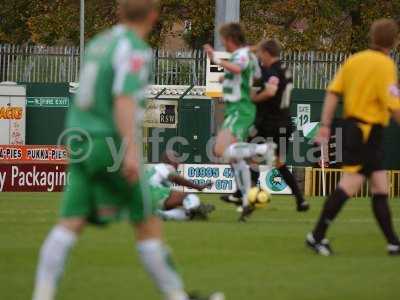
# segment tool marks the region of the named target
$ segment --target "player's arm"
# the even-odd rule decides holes
[[[125,96],[119,96],[115,99],[114,106],[114,117],[116,125],[122,140],[126,148],[123,161],[123,166],[122,170],[124,175],[130,182],[134,182],[138,180],[139,176],[139,165],[140,159],[137,147],[134,138],[136,134],[135,129],[135,125],[136,104],[131,97]]]
[[[332,121],[333,121],[338,104],[340,97],[344,91],[344,70],[345,66],[343,66],[338,72],[333,80],[328,87],[324,103],[322,114],[321,116],[320,129],[315,141],[320,144],[326,143],[329,141],[331,130]]]
[[[393,118],[396,122],[397,123],[400,125],[400,109],[398,110],[392,111]]]
[[[142,71],[131,67],[131,61],[138,59],[142,60],[143,58],[134,53],[129,48],[123,50],[117,51],[113,60],[113,66],[115,74],[115,78],[112,90],[114,98],[114,121],[123,143],[125,149],[122,167],[123,174],[129,182],[133,182],[137,181],[140,175],[140,164],[142,160],[138,147],[141,143],[135,140],[137,136],[137,122],[136,117],[140,108],[138,102],[140,95],[139,72]]]
[[[242,66],[228,61],[216,58],[215,59],[214,51],[213,47],[211,45],[207,44],[204,47],[204,49],[208,56],[211,61],[218,65],[222,66],[223,68],[231,73],[236,74],[240,74],[243,68]]]
[[[249,48],[252,53],[257,54],[257,53],[259,49],[259,45],[249,45]]]
[[[216,62],[216,60],[213,61],[217,64],[223,67],[223,68],[231,73],[236,74],[240,74],[242,70],[241,66],[235,64],[225,60],[221,60],[219,58]]]
[[[257,94],[253,94],[252,97],[252,101],[257,103],[267,101],[272,98],[276,95],[279,87],[279,78],[275,76],[271,76],[268,81],[268,82],[265,83],[265,86],[264,90]]]
[[[168,178],[170,182],[186,187],[200,191],[201,191],[212,186],[212,184],[211,183],[203,185],[198,185],[188,180],[183,177],[176,174],[170,174]]]
[[[336,94],[328,91],[325,97],[324,105],[322,113],[319,132],[315,140],[317,143],[322,144],[328,142],[330,137],[332,120],[334,119],[334,117],[337,107],[339,100],[339,96]]]
[[[387,106],[391,113],[394,120],[400,125],[400,91],[397,83],[398,81],[397,70],[394,64],[390,65],[388,64],[381,66],[380,74],[379,79],[380,77],[380,85],[379,89],[380,93],[380,98]]]

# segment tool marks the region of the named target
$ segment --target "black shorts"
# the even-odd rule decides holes
[[[275,126],[261,125],[255,125],[254,132],[250,135],[249,142],[254,142],[261,143],[266,141],[268,142],[273,141],[277,146],[277,155],[282,158],[285,158],[287,155],[288,147],[290,138],[294,130],[294,128],[291,122],[280,123],[281,126],[273,125]]]
[[[374,172],[384,170],[383,163],[384,156],[383,141],[383,126],[379,125],[367,124],[355,119],[348,119],[343,121],[343,170],[352,173],[359,173],[369,177]]]

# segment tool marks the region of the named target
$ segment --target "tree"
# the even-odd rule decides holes
[[[262,38],[271,37],[278,39],[283,43],[286,49],[299,50],[356,51],[368,46],[368,29],[373,20],[382,17],[392,17],[397,18],[400,14],[400,0],[383,1],[369,0],[241,0],[241,21],[245,28],[250,42],[255,43]],[[15,0],[11,1],[0,1],[0,9],[3,14],[0,20],[0,43],[32,43],[54,45],[79,44],[79,0]],[[150,42],[153,47],[161,47],[167,33],[171,31],[175,24],[189,21],[192,26],[185,31],[184,38],[190,48],[200,48],[205,42],[213,42],[215,0],[160,0],[160,18],[150,37]],[[116,10],[116,0],[86,0],[85,37],[88,39],[105,28],[117,23]]]
[[[400,1],[350,0],[274,0],[270,1],[254,0],[242,0],[242,21],[245,25],[251,41],[255,42],[264,37],[272,37],[281,41],[287,49],[298,50],[327,50],[331,51],[338,50],[355,52],[368,46],[368,31],[371,23],[377,18],[388,17],[396,18],[400,12]]]
[[[208,0],[196,1],[184,0],[187,8],[187,13],[186,17],[191,23],[191,29],[186,32],[184,38],[188,45],[192,48],[199,48],[206,43],[212,43],[214,35],[215,4],[215,0]]]
[[[80,19],[80,1],[76,0],[72,1],[68,0],[42,0],[36,2],[34,9],[34,14],[27,22],[31,35],[32,41],[35,43],[51,45],[56,44],[72,44],[79,45]],[[110,26],[116,22],[116,1],[100,0],[86,0],[85,19],[85,37],[89,38],[103,29]]]
[[[30,41],[30,32],[26,26],[26,22],[32,14],[30,3],[32,1],[26,0],[15,0],[13,1],[0,1],[0,9],[1,13],[0,20],[0,43],[16,43],[20,44],[25,43]]]
[[[182,23],[185,21],[191,22],[191,29],[186,30],[184,34],[184,39],[191,48],[198,48],[207,42],[212,42],[214,26],[214,7],[215,0],[200,0],[196,1],[188,0],[160,0],[160,18],[155,30],[154,30],[150,40],[152,45],[157,46],[161,46],[165,36],[172,28],[175,23]]]

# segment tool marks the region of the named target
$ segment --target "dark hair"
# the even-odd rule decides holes
[[[386,49],[390,49],[394,47],[399,33],[399,27],[397,23],[392,19],[379,19],[373,23],[370,29],[370,33],[371,47],[380,49],[381,48]]]
[[[173,150],[166,150],[161,156],[161,160],[159,160],[163,163],[169,164],[177,168],[179,164],[179,156],[177,152]]]
[[[225,39],[230,39],[238,46],[242,46],[246,44],[246,39],[243,28],[242,27],[239,23],[228,23],[223,25],[222,25],[219,30],[220,35]]]
[[[123,21],[139,22],[145,20],[146,18],[152,10],[156,9],[158,4],[158,0],[118,0],[118,10],[120,17]]]
[[[271,56],[275,57],[279,57],[281,53],[282,49],[280,44],[276,40],[272,40],[272,39],[270,40],[266,40],[262,41],[259,45],[259,48],[264,52],[268,52]]]

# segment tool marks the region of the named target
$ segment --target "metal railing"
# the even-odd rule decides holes
[[[322,169],[318,168],[312,168],[311,191],[311,195],[309,196],[319,197],[323,196],[323,182],[322,178],[325,176],[325,187],[327,195],[331,194],[336,188],[338,184],[343,173],[343,170],[339,169],[325,169],[325,175],[323,175]],[[390,198],[396,198],[400,197],[400,171],[387,171],[388,178],[389,182],[389,194]],[[364,184],[360,190],[354,197],[357,198],[362,198],[369,197],[371,192],[370,185],[368,179]]]
[[[310,52],[287,52],[283,53],[281,58],[287,68],[292,71],[293,80],[296,88],[309,89],[325,89],[336,73],[342,64],[349,55],[341,52],[333,53],[308,51]]]
[[[400,171],[391,171],[390,180],[390,196],[391,198],[400,197]]]
[[[5,44],[0,44],[0,81],[35,82],[49,83],[64,82],[74,82],[79,80],[79,47],[22,46]],[[206,82],[206,54],[201,50],[192,50],[170,51],[156,48],[153,52],[153,73],[152,84],[159,85],[191,85],[204,86]],[[287,51],[282,54],[282,61],[292,72],[295,88],[324,89],[337,71],[342,63],[348,56],[348,54],[339,52],[335,53],[309,51],[305,52]],[[398,64],[400,60],[399,53],[395,52],[393,56]]]
[[[68,82],[75,82],[79,81],[80,50],[79,47],[63,47],[23,46],[4,44],[0,44],[0,81],[29,82],[51,83]],[[153,51],[153,73],[152,84],[159,85],[189,85],[204,86],[206,82],[206,57],[204,52],[200,50],[169,51],[167,50],[157,49]]]
[[[0,44],[0,81],[31,82],[51,83],[62,82],[72,82],[78,79],[79,73],[79,48],[73,47],[58,47],[36,46],[20,46],[16,45]]]
[[[162,49],[155,49],[153,52],[153,78],[152,83],[156,85],[185,85],[206,86],[206,62],[207,62],[205,53],[201,50],[192,50],[170,51]]]

